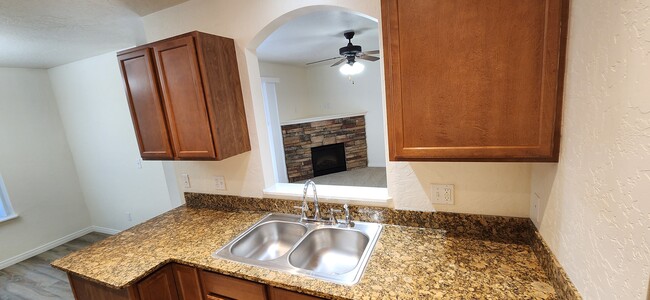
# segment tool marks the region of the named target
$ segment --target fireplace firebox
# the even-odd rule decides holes
[[[338,172],[346,171],[345,147],[343,143],[334,144],[316,147],[311,148],[312,163],[314,176],[315,177]]]

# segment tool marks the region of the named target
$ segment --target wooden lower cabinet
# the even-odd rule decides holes
[[[179,264],[173,264],[172,267],[177,288],[178,296],[179,300],[188,300],[203,299],[199,276],[199,270],[195,268]]]
[[[268,286],[268,291],[269,299],[272,300],[318,300],[323,298],[311,296],[290,291],[282,289]]]
[[[137,289],[140,296],[140,300],[177,300],[179,299],[173,272],[172,271],[172,265],[168,265],[150,275],[138,283],[137,284]]]
[[[69,273],[68,275],[75,299],[80,300],[220,300],[315,300],[323,299],[249,281],[202,270],[185,265],[172,263],[165,266],[133,285],[123,289],[113,289]]]
[[[201,271],[201,281],[206,299],[213,300],[227,299],[246,300],[264,300],[268,299],[266,292],[266,286],[262,284],[256,283],[219,274],[205,271]]]
[[[138,296],[137,287],[133,286],[123,289],[113,289],[92,281],[87,280],[72,274],[68,273],[68,277],[74,296],[76,300],[135,300],[140,299]]]

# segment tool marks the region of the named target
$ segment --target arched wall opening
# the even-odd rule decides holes
[[[271,21],[256,34],[245,47],[246,63],[249,73],[252,97],[256,107],[255,114],[257,132],[260,151],[261,162],[263,167],[265,185],[264,196],[273,197],[293,198],[302,192],[302,187],[295,187],[299,184],[280,184],[277,177],[272,138],[268,128],[270,123],[267,117],[268,111],[265,111],[263,91],[265,87],[261,80],[260,71],[260,65],[257,55],[256,50],[268,37],[282,26],[300,17],[324,11],[338,11],[347,13],[367,19],[378,25],[378,18],[348,7],[332,5],[315,5],[298,8],[287,12]],[[384,186],[379,188],[359,187],[351,187],[323,186],[318,192],[334,202],[342,201],[351,202],[366,199],[379,205],[389,205],[389,198],[384,176]],[[385,143],[385,105],[383,86],[383,65],[380,72],[380,86],[377,92],[379,96],[381,131],[380,135],[382,152],[381,156],[384,163],[383,173],[385,177],[385,163],[387,159],[384,154],[387,147]],[[378,66],[382,63],[378,62]]]

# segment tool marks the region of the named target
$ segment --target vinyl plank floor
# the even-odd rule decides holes
[[[74,299],[67,277],[65,273],[50,266],[52,261],[73,252],[90,245],[107,237],[109,235],[93,232],[26,260],[1,270],[0,271],[0,300],[24,300]]]

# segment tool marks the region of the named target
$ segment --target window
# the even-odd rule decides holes
[[[1,175],[0,176],[0,222],[3,221],[10,219],[17,217],[16,216],[12,209],[4,182]]]

